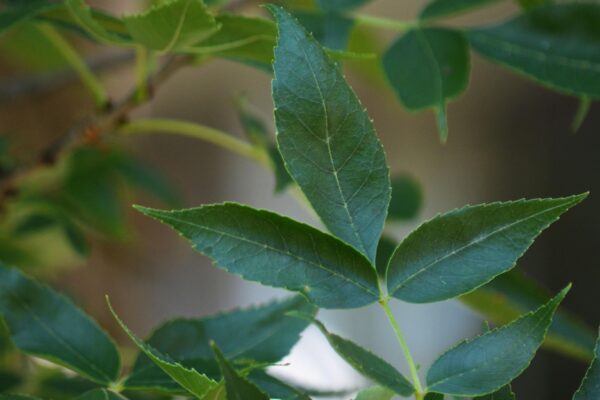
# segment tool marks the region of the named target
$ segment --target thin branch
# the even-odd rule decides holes
[[[0,181],[0,204],[8,197],[15,194],[17,183],[31,172],[39,167],[53,165],[62,152],[74,145],[83,141],[89,132],[101,134],[113,129],[124,121],[129,113],[141,104],[137,101],[138,91],[135,87],[122,100],[115,104],[109,104],[106,108],[86,117],[79,121],[61,136],[29,161],[22,164],[3,175]],[[182,67],[188,64],[192,59],[188,56],[175,55],[170,57],[163,65],[147,82],[148,90],[150,94],[154,93],[159,86]]]

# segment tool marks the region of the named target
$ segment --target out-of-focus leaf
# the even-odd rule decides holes
[[[9,390],[19,385],[23,380],[20,375],[19,375],[14,372],[10,371],[0,370],[0,392],[4,392]]]
[[[304,27],[307,31],[311,32],[315,39],[324,46],[330,49],[337,50],[346,50],[351,32],[354,25],[354,20],[341,14],[334,12],[320,12],[298,11],[293,14]]]
[[[0,265],[0,312],[8,327],[15,346],[25,352],[51,361],[69,368],[90,379],[103,384],[109,384],[116,381],[120,368],[120,359],[115,344],[98,325],[71,302],[49,288],[41,285],[16,270]]]
[[[162,52],[185,50],[213,34],[220,28],[201,0],[171,0],[156,4],[143,13],[126,16],[122,19],[135,42],[143,45],[150,49]]]
[[[238,103],[238,113],[239,119],[243,127],[245,133],[253,144],[263,149],[269,157],[275,176],[275,192],[278,193],[287,188],[293,181],[286,169],[281,155],[276,145],[274,144],[270,134],[265,124],[256,114],[252,112],[246,100],[242,98]]]
[[[113,315],[121,327],[140,350],[158,366],[175,381],[200,400],[212,389],[218,384],[205,375],[194,369],[190,369],[183,366],[179,363],[172,361],[170,357],[159,352],[137,337],[124,323],[117,315],[109,302],[109,307]]]
[[[350,10],[361,6],[370,1],[371,0],[317,0],[319,5],[321,9],[331,11],[337,11]]]
[[[420,19],[425,20],[429,20],[437,18],[444,17],[463,12],[468,11],[491,4],[500,0],[432,0],[424,7],[419,16]]]
[[[60,196],[66,207],[92,228],[105,235],[112,238],[121,239],[125,237],[126,233],[125,215],[124,208],[119,195],[120,186],[115,174],[115,164],[120,161],[120,156],[112,150],[103,151],[90,147],[81,147],[71,153],[67,165],[67,171]]]
[[[395,250],[397,246],[397,242],[389,237],[383,235],[380,239],[377,250],[376,261],[376,269],[379,277],[383,279],[385,278],[388,263]]]
[[[269,397],[255,385],[240,375],[230,364],[225,358],[219,349],[216,344],[212,343],[213,352],[218,363],[225,383],[225,387],[228,400],[269,400]]]
[[[268,6],[278,23],[279,36],[275,54],[274,70],[275,78],[272,83],[278,146],[288,170],[330,232],[355,248],[374,263],[377,244],[384,224],[390,199],[389,172],[383,149],[368,115],[336,65],[327,55],[322,48],[290,14],[277,6]]]
[[[61,371],[54,369],[45,373],[38,382],[37,386],[33,394],[56,400],[71,400],[81,394],[89,391],[98,388],[97,384],[86,379],[76,376],[67,376]]]
[[[515,395],[512,391],[510,384],[502,387],[498,390],[490,394],[479,397],[474,398],[473,400],[515,400]]]
[[[245,16],[224,14],[216,17],[216,24],[221,28],[209,37],[193,47],[187,49],[187,52],[201,56],[208,55],[223,57],[259,65],[269,70],[273,56],[273,48],[275,44],[276,28],[273,22],[265,19]]]
[[[361,390],[357,395],[356,400],[391,400],[395,396],[394,392],[384,387],[380,386],[374,386]]]
[[[87,392],[77,397],[76,400],[127,400],[127,398],[120,394],[113,391],[102,388],[98,389],[94,389]]]
[[[91,8],[84,0],[65,0],[65,5],[73,18],[89,35],[101,43],[122,45],[121,44],[130,43],[130,40],[125,39],[120,35],[114,33],[105,28],[102,23],[96,20]],[[120,30],[126,29],[121,20],[105,15],[104,18],[111,18],[112,25],[120,24],[124,26]]]
[[[541,5],[553,3],[553,0],[515,0],[517,4],[518,4],[525,10],[530,10]]]
[[[170,182],[157,170],[152,166],[130,155],[122,155],[115,166],[116,170],[126,181],[129,185],[136,189],[139,189],[153,196],[166,205],[172,207],[178,207],[181,203],[181,198]]]
[[[551,299],[548,292],[542,288],[532,279],[516,269],[499,276],[489,283],[475,291],[461,297],[460,300],[472,308],[480,312],[496,324],[505,324],[522,314],[533,310],[541,306]],[[594,332],[580,321],[563,310],[558,310],[549,329],[544,346],[548,348],[585,361],[590,361],[594,348]]]
[[[446,142],[448,131],[446,116],[446,105],[449,100],[460,95],[467,88],[470,67],[468,41],[460,31],[444,28],[413,28],[396,40],[386,51],[382,59],[383,67],[387,77],[392,87],[405,107],[410,110],[418,110],[426,108],[434,108],[438,116],[438,125],[441,141]]]
[[[422,190],[420,184],[413,177],[406,175],[398,175],[392,177],[391,181],[392,193],[390,205],[388,211],[388,220],[398,220],[398,221],[414,219],[421,210],[423,199]]]
[[[513,268],[518,260],[540,234],[564,213],[587,197],[587,193],[568,197],[511,201],[463,207],[435,217],[420,226],[401,242],[391,259],[387,270],[388,290],[391,296],[410,302],[422,303],[445,300],[470,292],[490,281],[495,277]]]
[[[564,93],[592,98],[600,98],[600,21],[600,4],[596,2],[568,2],[537,7],[528,12],[500,25],[473,29],[468,32],[468,37],[473,48],[485,57],[522,74],[545,86]]]
[[[333,237],[307,225],[265,210],[259,210],[235,203],[223,203],[188,209],[168,211],[137,207],[139,211],[172,227],[191,242],[193,248],[212,259],[217,267],[239,275],[247,280],[257,281],[266,285],[283,288],[301,293],[315,305],[326,308],[355,308],[375,302],[379,297],[376,273],[366,258],[353,248]]]
[[[49,40],[48,37],[39,30],[38,25],[35,21],[27,21],[20,24],[17,29],[12,30],[7,36],[6,40],[0,41],[0,50],[3,55],[3,61],[5,61],[10,65],[22,71],[31,72],[47,72],[58,71],[66,69],[68,65],[64,57]],[[29,51],[22,51],[25,47]]]
[[[592,400],[600,398],[600,334],[594,350],[594,358],[586,373],[581,385],[575,394],[572,400]]]
[[[46,9],[56,7],[56,3],[48,0],[29,0],[25,1],[12,2],[8,5],[5,5],[0,11],[0,34],[19,23],[30,19],[34,17],[39,13]]]
[[[162,353],[167,354],[174,360],[189,368],[205,366],[213,357],[209,342],[214,340],[222,349],[228,359],[245,361],[250,360],[265,363],[274,363],[286,356],[292,347],[300,338],[300,333],[308,326],[308,322],[285,316],[288,311],[299,311],[313,315],[317,310],[299,295],[286,300],[269,303],[261,306],[233,311],[201,319],[178,319],[167,322],[151,334],[146,343]],[[179,385],[169,381],[169,377],[156,368],[147,356],[141,354],[136,360],[132,371],[125,383],[125,387],[141,389],[155,388],[163,390],[177,390]],[[242,330],[245,335],[239,335]]]
[[[464,341],[446,352],[435,361],[427,373],[427,385],[430,390],[437,393],[443,393],[463,397],[479,396],[491,393],[506,385],[522,373],[530,363],[539,347],[542,343],[555,311],[569,290],[570,284],[545,305],[498,329],[490,331],[471,340]]]
[[[310,397],[299,390],[285,383],[261,370],[253,370],[246,378],[257,386],[263,391],[268,394],[271,398],[285,400],[310,400]]]

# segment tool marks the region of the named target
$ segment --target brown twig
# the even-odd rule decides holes
[[[130,93],[117,103],[112,104],[82,119],[56,140],[30,160],[7,172],[0,179],[0,205],[4,202],[6,198],[16,195],[19,181],[30,174],[34,170],[41,167],[53,165],[62,153],[72,146],[82,142],[91,131],[100,134],[110,131],[123,122],[131,111],[141,105],[137,96],[137,88],[133,88]],[[148,93],[154,93],[159,86],[177,71],[191,61],[191,56],[175,55],[168,58],[162,66],[148,81]]]

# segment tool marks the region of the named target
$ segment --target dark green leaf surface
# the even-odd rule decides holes
[[[124,323],[115,312],[109,302],[110,310],[114,317],[122,328],[141,351],[174,380],[197,398],[200,399],[218,384],[215,381],[194,369],[190,369],[183,366],[179,363],[172,361],[168,355],[162,354],[137,337]]]
[[[586,373],[586,374],[578,390],[574,395],[573,400],[592,400],[600,398],[600,334],[594,350],[594,358]]]
[[[550,298],[548,292],[533,280],[518,270],[514,269],[498,277],[475,291],[461,297],[460,300],[481,313],[496,324],[505,324],[522,314],[533,310],[548,302]],[[555,315],[543,346],[587,362],[591,359],[594,347],[595,337],[594,331],[563,310],[558,310]]]
[[[212,55],[227,58],[258,65],[270,70],[271,62],[273,58],[273,48],[275,44],[276,28],[272,21],[260,18],[225,14],[216,17],[216,24],[221,27],[218,31],[197,45],[186,50],[190,53],[200,55]]]
[[[275,192],[277,193],[286,189],[293,181],[286,169],[281,155],[276,145],[274,144],[269,131],[264,123],[256,114],[252,112],[249,105],[243,97],[238,103],[238,116],[246,135],[254,145],[263,149],[268,155],[275,173]]]
[[[468,36],[473,48],[487,58],[508,67],[533,79],[541,84],[565,93],[594,98],[600,98],[600,22],[600,3],[587,2],[549,5],[535,8],[527,13],[501,25],[470,30]]]
[[[421,187],[419,183],[412,177],[408,175],[398,175],[392,177],[391,185],[392,189],[392,195],[388,213],[388,220],[409,220],[415,218],[420,211],[422,206],[423,198]]]
[[[197,43],[215,33],[219,28],[214,18],[201,0],[170,0],[151,7],[151,8],[143,13],[123,17],[123,21],[135,42],[144,45],[150,49],[163,52],[183,50]]]
[[[378,386],[374,386],[361,390],[357,395],[356,400],[392,400],[395,395],[394,392],[384,387]]]
[[[425,396],[424,400],[442,400],[444,399],[444,395],[439,393],[429,393]]]
[[[147,340],[147,344],[164,354],[168,354],[174,360],[187,367],[193,367],[212,359],[213,355],[209,343],[214,340],[229,360],[250,360],[266,363],[274,363],[285,357],[300,337],[300,333],[306,328],[308,322],[284,315],[288,312],[296,311],[314,315],[317,309],[300,296],[296,296],[286,300],[269,303],[261,306],[233,311],[201,319],[178,319],[167,322],[156,330]],[[171,381],[145,354],[139,354],[132,371],[125,383],[126,388],[155,388],[165,390],[178,390],[179,385]]]
[[[278,145],[289,172],[300,187],[324,223],[333,234],[350,244],[374,262],[377,245],[385,219],[390,198],[389,173],[382,146],[377,137],[370,119],[338,68],[328,57],[321,46],[302,28],[296,20],[281,8],[273,6],[268,7],[278,21],[279,36],[274,65],[275,78],[272,83]]]
[[[11,371],[0,370],[0,393],[8,391],[20,385],[23,380],[21,376]]]
[[[387,273],[389,294],[407,302],[423,303],[443,300],[467,293],[488,282],[496,276],[513,268],[516,262],[543,230],[558,219],[561,214],[587,197],[587,193],[564,198],[524,200],[477,205],[464,207],[433,218],[416,229],[399,245],[390,261]]]
[[[300,391],[261,370],[253,370],[247,377],[248,380],[253,383],[270,396],[271,398],[285,400],[310,400],[310,397]]]
[[[419,19],[426,20],[444,17],[475,9],[499,1],[497,0],[432,0],[424,7],[420,14]]]
[[[335,12],[328,12],[322,13],[303,11],[298,11],[293,14],[304,27],[308,31],[309,31],[320,44],[330,49],[337,50],[346,50],[351,32],[355,22],[350,18]]]
[[[194,248],[212,259],[217,266],[248,280],[303,293],[312,303],[325,308],[351,308],[363,306],[377,301],[379,297],[375,270],[361,254],[338,240],[309,226],[265,210],[259,210],[233,203],[225,203],[175,211],[164,211],[145,208],[137,208],[143,213],[171,226],[191,242]]]
[[[319,5],[321,9],[331,11],[339,11],[350,10],[356,8],[365,4],[371,0],[317,0]]]
[[[359,372],[365,376],[403,396],[409,396],[414,393],[414,389],[410,382],[403,376],[392,366],[381,358],[350,341],[335,334],[329,332],[321,322],[317,320],[312,320],[323,333],[334,350]]]
[[[513,393],[510,385],[507,385],[494,392],[490,394],[479,397],[474,398],[474,400],[515,400],[515,394]]]
[[[39,13],[47,9],[57,6],[48,0],[30,0],[28,1],[21,1],[12,3],[0,9],[0,34],[9,29],[16,24],[25,21],[34,17]]]
[[[0,313],[9,328],[13,343],[22,351],[57,363],[73,370],[99,383],[108,384],[116,380],[120,370],[120,359],[115,345],[100,327],[70,301],[47,287],[39,284],[23,275],[16,270],[0,265]]]
[[[459,95],[467,88],[470,67],[468,43],[462,32],[444,28],[416,28],[410,30],[393,43],[384,54],[382,61],[385,73],[392,87],[405,107],[410,110],[418,110],[426,108],[434,108],[438,115],[438,124],[442,141],[447,139],[446,106],[447,101]]]
[[[229,363],[215,344],[213,343],[212,347],[224,380],[227,397],[227,400],[269,400],[269,397],[255,385],[238,374],[238,373]]]
[[[525,368],[529,365],[537,350],[543,341],[547,330],[551,323],[554,312],[569,290],[570,284],[549,302],[535,311],[527,314],[511,323],[500,328],[488,332],[471,340],[462,342],[439,357],[433,364],[427,374],[427,385],[431,391],[459,396],[478,396],[494,392],[510,382],[522,373]]]
[[[94,389],[87,392],[77,397],[76,400],[126,400],[126,397],[118,393],[105,389]]]
[[[41,400],[40,398],[31,396],[14,394],[0,394],[0,400]]]
[[[386,270],[387,270],[388,263],[395,250],[397,246],[397,242],[394,240],[384,235],[380,239],[377,251],[376,262],[376,268],[378,276],[385,281]]]

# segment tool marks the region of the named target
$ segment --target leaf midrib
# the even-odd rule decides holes
[[[540,51],[539,48],[525,46],[493,35],[488,32],[482,31],[475,31],[470,33],[474,37],[483,42],[500,47],[508,52],[536,61],[550,61],[557,65],[574,68],[574,69],[585,70],[600,73],[600,62],[591,62],[588,60],[571,57],[567,57],[550,53],[550,54]]]
[[[442,384],[447,381],[473,372],[479,369],[483,366],[485,366],[491,363],[489,359],[486,362],[479,366],[462,371],[453,375],[450,375],[443,379],[437,381],[432,384],[429,384],[429,386],[434,387]],[[554,308],[550,308],[549,310],[545,312],[535,325],[524,335],[519,335],[518,341],[521,346],[524,342],[522,338],[525,337],[529,337],[533,331],[537,329],[539,325],[543,323],[546,317],[554,311]],[[503,357],[497,357],[490,360],[493,362],[500,360]],[[532,360],[534,355],[529,358],[529,362]],[[520,322],[518,320],[513,323]],[[503,385],[499,386],[502,387]],[[508,329],[508,327],[505,328]]]
[[[112,382],[113,379],[100,369],[91,361],[81,354],[59,335],[55,333],[53,329],[46,324],[30,307],[17,296],[13,294],[10,286],[4,285],[0,281],[0,286],[7,290],[6,293],[37,321],[40,327],[58,342],[77,359],[81,361],[101,376],[107,382]],[[89,375],[84,371],[82,371],[75,366],[61,359],[60,361],[64,362],[68,365],[84,374]],[[50,354],[44,353],[36,353],[39,354],[44,354],[48,356],[52,356]],[[56,356],[52,355],[53,359],[59,360]]]
[[[493,236],[516,225],[523,223],[533,218],[535,218],[541,215],[562,207],[568,206],[567,202],[548,208],[530,215],[525,218],[516,221],[505,225],[459,248],[448,253],[424,266],[408,277],[395,287],[392,291],[392,293],[396,293],[400,289],[405,286],[421,274],[432,268],[439,263],[464,251],[472,246],[478,245]],[[538,230],[539,233],[542,230]]]
[[[330,269],[324,265],[304,258],[293,253],[276,248],[269,245],[254,241],[247,238],[204,226],[185,220],[173,216],[169,214],[164,214],[159,217],[172,221],[180,223],[217,234],[248,243],[263,249],[268,249],[277,253],[279,253],[305,263],[312,265],[348,282],[370,294],[378,298],[378,294],[360,283],[348,278],[348,277]],[[309,235],[312,239],[312,234]]]
[[[333,155],[331,145],[331,136],[329,130],[329,114],[323,92],[311,61],[304,46],[300,46],[306,62],[309,68],[319,94],[320,99],[324,114],[324,125],[326,138],[324,142],[325,142],[327,149],[332,172],[335,180],[337,189],[339,194],[349,223],[352,231],[360,247],[360,251],[368,257],[370,258],[364,242],[357,229],[353,218],[348,207],[348,203],[343,192],[336,167],[333,159]],[[294,32],[296,37],[296,41],[300,42],[302,38],[298,36],[298,32]],[[323,57],[327,57],[324,53]]]

